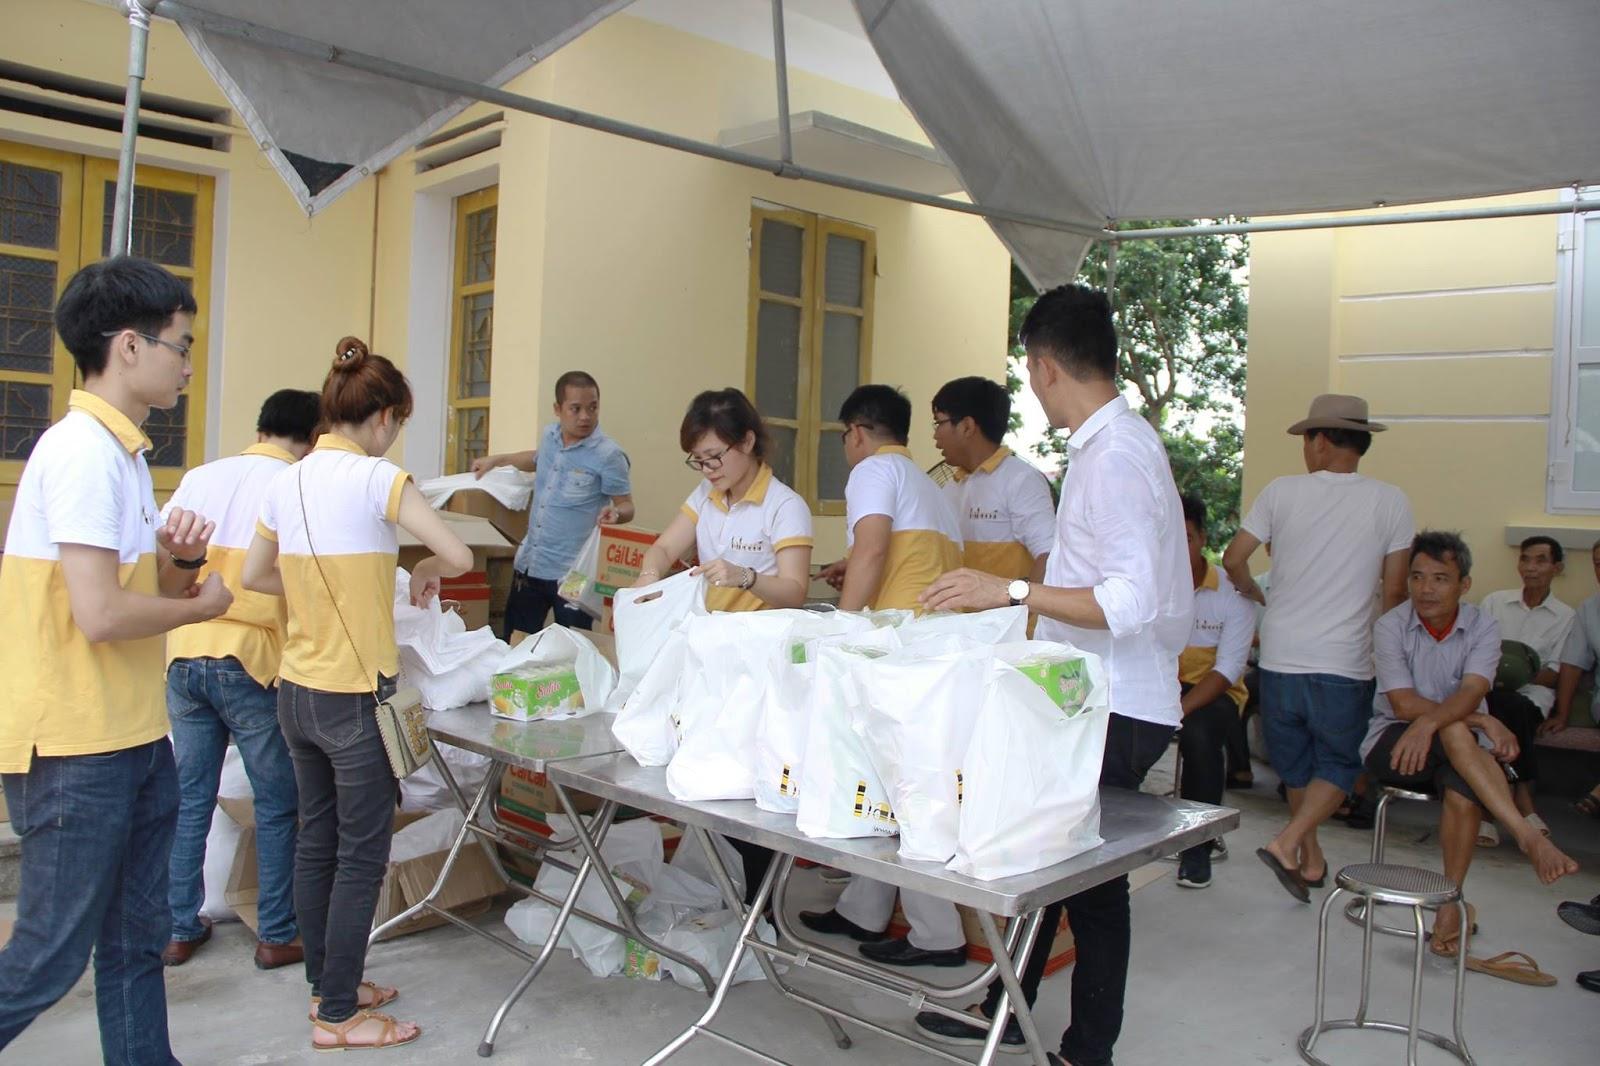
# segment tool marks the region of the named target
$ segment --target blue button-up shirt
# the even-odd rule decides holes
[[[543,434],[538,452],[534,491],[530,503],[528,532],[513,561],[517,571],[538,579],[558,580],[564,577],[610,498],[631,494],[629,461],[622,448],[597,427],[589,437],[570,445],[564,443],[559,424],[551,424]]]

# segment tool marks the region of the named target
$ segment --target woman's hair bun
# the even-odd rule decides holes
[[[335,371],[350,372],[360,367],[366,360],[370,353],[366,343],[353,336],[345,336],[336,345],[333,367]]]

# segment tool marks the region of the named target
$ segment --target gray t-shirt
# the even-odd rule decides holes
[[[1499,628],[1494,619],[1473,604],[1461,603],[1455,624],[1443,640],[1434,639],[1408,600],[1381,617],[1374,628],[1374,642],[1378,693],[1369,730],[1360,750],[1365,759],[1385,730],[1399,721],[1386,694],[1399,689],[1413,689],[1423,698],[1440,703],[1458,690],[1467,674],[1477,675],[1492,684],[1502,655]],[[1480,704],[1478,711],[1486,714],[1486,705]]]
[[[1560,658],[1561,663],[1575,666],[1586,671],[1593,670],[1600,656],[1600,592],[1584,601],[1578,608]],[[1600,685],[1597,684],[1593,704],[1596,719],[1600,719]]]

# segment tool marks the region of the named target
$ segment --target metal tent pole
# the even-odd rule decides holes
[[[127,83],[110,247],[115,254],[125,254],[131,250],[132,203],[134,187],[137,127],[146,68],[150,22],[154,6],[146,7],[147,0],[126,0],[127,16],[130,28]]]
[[[1410,212],[1380,215],[1356,215],[1173,227],[1119,230],[1107,230],[1102,236],[1106,239],[1118,242],[1133,240],[1331,229],[1368,226],[1475,220],[1587,212],[1600,210],[1600,199],[1579,198],[1568,202],[1516,205]]]
[[[780,136],[781,158],[785,164],[793,164],[793,155],[786,47],[786,36],[783,0],[772,0],[772,10],[778,123]]]

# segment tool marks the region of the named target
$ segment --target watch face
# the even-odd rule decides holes
[[[1021,580],[1017,580],[1010,583],[1008,587],[1008,594],[1011,600],[1016,601],[1021,601],[1026,599],[1029,593],[1030,587],[1028,582]]]

